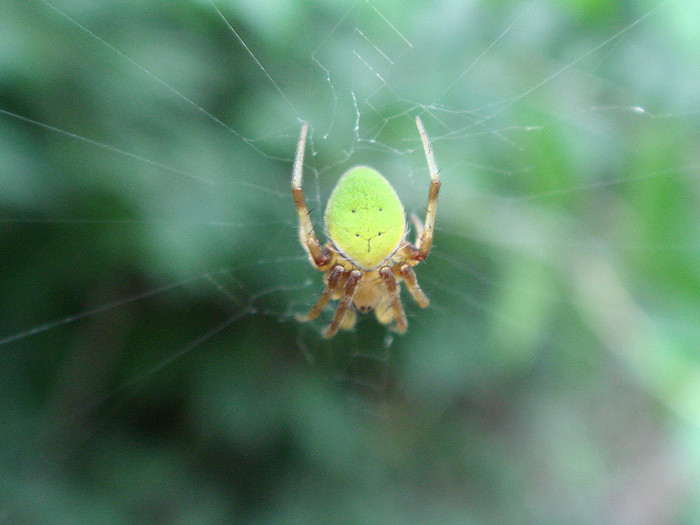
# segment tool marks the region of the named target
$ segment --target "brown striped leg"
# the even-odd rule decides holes
[[[297,315],[297,319],[301,322],[306,322],[317,318],[324,309],[332,296],[341,286],[346,273],[345,269],[339,265],[335,265],[329,272],[328,277],[328,281],[325,289],[319,298],[317,302],[306,315]]]
[[[379,272],[391,301],[391,306],[394,316],[395,327],[393,328],[400,333],[404,333],[407,328],[407,322],[404,310],[400,298],[400,289],[395,277],[393,271],[390,267],[383,267]]]
[[[418,284],[415,273],[408,263],[402,263],[399,267],[399,272],[403,279],[409,292],[420,307],[425,308],[429,305],[429,300]]]
[[[362,276],[361,272],[357,270],[351,270],[347,278],[339,304],[330,324],[324,334],[324,338],[331,338],[336,334],[347,311],[352,304],[352,300],[356,289]]]

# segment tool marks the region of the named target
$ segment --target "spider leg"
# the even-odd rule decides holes
[[[377,320],[382,324],[387,324],[391,323],[394,319],[394,312],[392,308],[392,303],[390,298],[386,295],[379,300],[374,310]]]
[[[306,315],[297,315],[297,320],[301,322],[306,322],[317,318],[324,309],[335,292],[341,289],[344,277],[346,277],[346,271],[341,265],[336,265],[328,272],[328,281],[326,287],[316,303]]]
[[[400,288],[392,269],[388,266],[382,268],[379,272],[388,293],[393,313],[393,317],[395,324],[394,328],[397,332],[402,333],[406,331],[408,323],[405,314],[400,298]]]
[[[299,236],[301,243],[318,269],[322,271],[326,269],[331,260],[331,256],[329,252],[321,246],[316,236],[303,193],[302,187],[303,175],[303,164],[308,127],[308,123],[303,123],[297,147],[293,169],[292,180],[292,191],[299,218]]]
[[[349,307],[351,306],[353,297],[356,289],[362,277],[362,273],[357,270],[351,270],[344,285],[343,293],[335,313],[329,325],[324,334],[324,338],[330,338],[334,336],[339,329]]]
[[[429,300],[418,284],[415,273],[408,263],[403,263],[399,265],[398,270],[404,281],[409,292],[420,307],[425,308],[429,305]]]
[[[419,237],[417,243],[417,248],[414,257],[417,261],[422,261],[428,256],[431,246],[433,238],[434,223],[437,209],[438,195],[441,183],[439,179],[439,172],[430,142],[423,124],[419,116],[416,116],[416,124],[418,128],[429,169],[431,180],[430,189],[424,228]]]
[[[347,308],[344,316],[340,323],[339,328],[343,330],[350,330],[356,324],[356,320],[357,316],[354,308]]]

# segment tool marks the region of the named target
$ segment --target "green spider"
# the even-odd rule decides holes
[[[354,166],[341,177],[333,190],[325,212],[325,229],[329,240],[322,246],[316,236],[302,190],[303,164],[308,124],[303,124],[297,147],[292,178],[292,190],[299,217],[299,237],[314,266],[325,274],[326,286],[319,299],[306,316],[297,317],[302,323],[314,319],[323,311],[330,299],[339,300],[335,313],[324,334],[326,338],[333,337],[339,329],[351,329],[356,321],[355,309],[365,313],[374,309],[377,318],[381,324],[393,323],[392,329],[404,334],[408,324],[400,297],[400,282],[404,282],[408,290],[418,305],[423,308],[429,306],[429,300],[419,286],[412,267],[427,258],[431,248],[440,183],[437,166],[427,134],[420,118],[415,117],[429,169],[431,179],[425,224],[412,214],[411,218],[416,230],[415,246],[406,239],[407,230],[404,208],[392,186],[378,171],[365,166]]]

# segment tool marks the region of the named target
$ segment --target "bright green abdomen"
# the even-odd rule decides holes
[[[370,167],[360,166],[351,169],[344,174],[338,182],[331,195],[326,209],[325,218],[327,232],[336,248],[358,266],[364,269],[376,268],[396,251],[405,234],[405,216],[403,206],[391,185],[380,173]]]

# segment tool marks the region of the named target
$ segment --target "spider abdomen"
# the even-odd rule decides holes
[[[326,228],[333,244],[339,251],[355,264],[365,270],[371,270],[379,266],[397,250],[404,236],[405,230],[405,216],[402,204],[389,182],[377,170],[364,166],[358,166],[347,171],[338,182],[330,197],[325,215]]]

